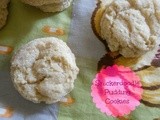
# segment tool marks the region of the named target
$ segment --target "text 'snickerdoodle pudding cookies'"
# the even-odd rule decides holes
[[[63,41],[53,37],[48,37],[50,38],[40,38],[32,41],[21,47],[19,51],[13,56],[11,63],[11,73],[13,80],[14,86],[23,97],[35,103],[45,102],[45,103],[49,104],[54,103],[59,101],[65,96],[73,89],[74,85],[74,81],[77,77],[77,75],[79,71],[78,67],[76,66],[75,57],[68,46]]]
[[[22,2],[28,4],[32,6],[34,6],[40,9],[45,12],[57,12],[62,11],[69,7],[71,5],[72,1],[73,0],[21,0]]]
[[[141,78],[142,87],[144,91],[142,95],[142,102],[146,104],[151,106],[155,106],[159,104],[159,100],[160,96],[159,93],[160,89],[159,84],[160,86],[160,70],[159,66],[160,66],[159,50],[160,38],[159,40],[160,30],[160,0],[99,0],[96,8],[93,14],[91,22],[93,31],[99,39],[103,42],[107,49],[108,54],[100,60],[99,65],[103,66],[104,65],[106,66],[115,64],[124,66],[129,67],[136,72],[136,74]],[[108,59],[110,63],[104,61]]]

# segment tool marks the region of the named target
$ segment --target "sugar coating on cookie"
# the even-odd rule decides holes
[[[138,57],[153,49],[157,46],[157,43],[158,37],[160,33],[160,1],[158,0],[114,0],[110,5],[106,6],[105,12],[103,14],[100,25],[101,27],[101,35],[104,40],[106,40],[111,51],[113,52],[117,51],[125,57]]]
[[[6,22],[8,14],[8,9],[7,11],[8,4],[10,0],[1,0],[0,3],[0,30],[6,23]]]
[[[68,94],[73,88],[74,86],[74,82],[77,77],[77,75],[79,71],[78,67],[76,66],[75,57],[68,46],[67,47],[66,43],[59,39],[53,37],[49,37],[47,38],[41,38],[34,40],[23,46],[20,49],[13,57],[11,63],[11,73],[13,80],[14,86],[23,97],[35,103],[45,102],[45,103],[49,104],[54,103],[61,100],[61,98]]]

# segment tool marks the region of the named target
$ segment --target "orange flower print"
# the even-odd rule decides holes
[[[13,113],[13,108],[9,107],[3,108],[1,106],[0,111],[0,117],[8,118],[12,117]]]
[[[65,33],[63,29],[61,28],[57,28],[48,26],[44,26],[42,29],[43,32],[50,35],[64,35]]]
[[[68,106],[74,103],[75,103],[75,99],[69,96],[62,98],[60,102],[62,104],[65,106]]]
[[[13,50],[13,48],[8,46],[4,46],[0,45],[0,54],[2,54],[2,55],[11,53]]]

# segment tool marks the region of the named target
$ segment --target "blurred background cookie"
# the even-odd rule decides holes
[[[58,3],[64,2],[68,0],[21,0],[22,2],[33,6],[40,6],[49,4]]]
[[[11,0],[1,0],[0,3],[0,29],[6,24],[8,13],[8,8],[7,10],[8,4],[10,1]]]
[[[15,87],[22,96],[28,100],[33,101],[31,102],[37,103],[44,102],[48,104],[54,103],[59,101],[66,95],[74,88],[74,82],[77,77],[77,75],[79,71],[78,67],[76,66],[75,57],[68,46],[67,47],[66,43],[59,39],[52,37],[48,37],[50,38],[40,38],[32,41],[21,47],[19,51],[13,56],[11,63],[11,74],[13,79],[13,83]]]
[[[67,8],[71,5],[71,1],[73,0],[67,0],[63,2],[50,4],[39,6],[40,9],[45,12],[53,12],[62,11]]]
[[[73,0],[45,0],[47,1],[43,0],[21,0],[23,3],[28,4],[32,6],[34,6],[41,9],[42,11],[47,12],[59,12],[64,10],[70,6],[72,1]]]

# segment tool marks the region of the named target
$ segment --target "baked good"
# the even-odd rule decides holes
[[[160,33],[160,0],[99,0],[95,9],[92,16],[91,22],[93,31],[100,41],[102,41],[106,47],[107,53],[99,62],[99,71],[103,67],[111,66],[115,64],[121,66],[130,67],[140,78],[142,85],[143,91],[142,98],[141,102],[148,106],[153,106],[155,107],[160,106],[159,99],[160,101],[160,93],[159,95],[160,87],[160,74],[159,76],[160,68],[160,39],[159,37]]]
[[[42,38],[36,39],[32,41],[21,47],[19,51],[13,56],[11,63],[11,74],[13,79],[13,83],[15,87],[22,96],[28,100],[29,100],[35,103],[45,102],[45,103],[49,104],[57,102],[61,100],[61,98],[68,94],[73,89],[75,80],[79,71],[78,67],[76,66],[75,57],[68,46],[67,47],[66,43],[59,39],[52,37],[48,37],[46,38]]]
[[[7,10],[8,4],[10,1],[11,0],[1,0],[0,5],[0,29],[6,24],[8,13],[8,8]]]
[[[150,22],[147,22],[146,20],[148,16],[144,13],[146,12],[145,10],[143,15],[141,11],[141,9],[145,8],[145,4],[141,5],[138,1],[142,2],[142,0],[132,0],[115,0],[115,1],[110,4],[110,5],[106,7],[105,11],[102,16],[100,25],[101,29],[101,35],[104,40],[106,40],[111,51],[114,52],[118,51],[119,53],[125,57],[138,57],[144,54],[152,49],[156,46],[157,36],[158,35],[154,34],[154,29],[152,29]],[[150,2],[150,7],[147,9],[153,9],[151,3],[153,4],[154,2],[155,1]],[[152,13],[150,12],[151,16],[152,15],[157,13]],[[156,19],[157,21],[156,25],[160,19]],[[147,1],[144,2],[147,3]]]
[[[97,7],[94,12],[92,18],[91,22],[92,26],[94,32],[97,36],[104,44],[106,48],[110,47],[109,48],[108,52],[111,52],[111,54],[115,54],[116,51],[118,57],[119,54],[123,55],[117,59],[116,59],[115,63],[119,65],[123,64],[130,67],[134,70],[136,70],[142,68],[142,67],[151,65],[151,62],[153,59],[158,50],[160,42],[159,38],[159,33],[154,32],[159,28],[159,21],[158,23],[159,18],[158,16],[159,10],[156,6],[160,5],[160,1],[152,0],[118,0],[101,0],[101,1],[97,3]],[[153,19],[149,21],[153,21],[154,24],[151,24],[147,19]],[[149,15],[146,15],[147,13],[153,16],[151,17],[153,18],[149,18]],[[155,7],[156,11],[153,11]],[[153,5],[153,4],[157,4],[158,5]]]
[[[22,2],[36,7],[41,9],[42,11],[47,12],[59,12],[64,10],[70,6],[72,1],[73,0],[22,0]]]
[[[67,1],[68,0],[21,0],[22,2],[28,4],[32,6],[40,6],[49,4],[58,3],[59,3]]]
[[[39,6],[40,9],[45,12],[53,12],[62,11],[70,6],[72,0],[67,0],[64,2],[56,3],[50,4]]]
[[[151,30],[147,24],[145,20],[145,19],[144,15],[143,17],[140,11],[133,8],[132,8],[130,3],[126,0],[120,0],[122,1],[116,0],[106,8],[106,9],[102,16],[100,25],[101,27],[101,35],[103,39],[107,41],[108,45],[108,46],[112,52],[118,52],[125,57],[138,57],[142,55],[148,51],[154,48],[156,44],[157,39],[158,38],[150,33]]]

